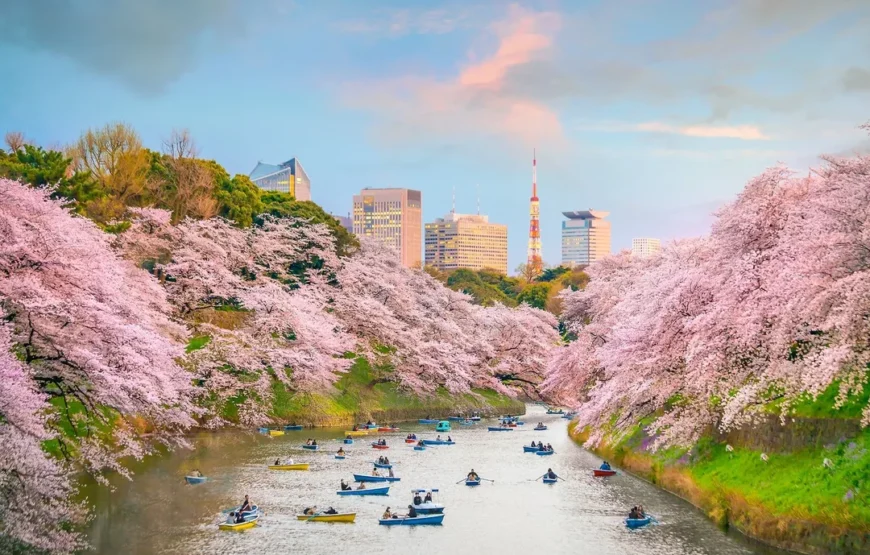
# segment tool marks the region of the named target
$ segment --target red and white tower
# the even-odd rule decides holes
[[[539,200],[537,195],[536,174],[536,154],[533,149],[533,174],[532,195],[530,199],[530,221],[527,262],[528,271],[530,276],[537,276],[543,271],[543,263],[541,253],[541,245],[539,219]]]

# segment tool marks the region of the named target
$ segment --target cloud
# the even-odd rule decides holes
[[[483,136],[503,138],[529,146],[543,143],[556,144],[565,141],[558,115],[545,104],[517,94],[504,94],[505,75],[512,68],[531,63],[547,55],[552,47],[552,35],[559,26],[559,15],[553,12],[533,12],[512,4],[504,18],[488,28],[497,39],[498,45],[494,52],[479,57],[472,51],[468,60],[453,78],[443,79],[426,76],[404,76],[378,81],[351,84],[345,89],[352,92],[344,98],[350,106],[376,112],[382,122],[377,129],[378,138],[393,144],[424,140],[431,136]]]
[[[750,141],[765,140],[771,139],[759,127],[752,125],[713,125],[709,124],[675,125],[657,121],[637,123],[611,122],[602,122],[584,123],[576,127],[579,131],[590,131],[626,133],[637,133],[641,132],[648,133],[671,134],[700,138],[724,138]]]
[[[201,41],[211,35],[213,44],[226,41],[245,33],[247,19],[239,16],[239,10],[252,11],[238,0],[153,0],[143,1],[93,0],[84,1],[60,0],[49,2],[42,0],[28,0],[20,2],[5,2],[0,20],[0,41],[28,49],[44,51],[68,58],[85,68],[119,79],[127,85],[146,94],[158,93],[192,67],[201,52]]]
[[[374,34],[395,37],[414,34],[427,35],[437,35],[449,33],[466,24],[469,18],[469,13],[466,9],[452,10],[443,9],[427,10],[406,9],[393,10],[377,10],[377,17],[367,18],[348,19],[337,22],[333,27],[341,32],[352,34]]]

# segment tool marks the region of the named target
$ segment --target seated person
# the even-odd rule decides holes
[[[600,467],[601,470],[611,470],[611,467],[607,461],[604,461]]]
[[[408,518],[415,518],[418,516],[416,511],[412,505],[408,505]]]
[[[382,514],[382,519],[390,519],[394,517],[390,511],[390,507],[387,507],[383,515]]]
[[[378,472],[378,471],[377,467],[374,467],[372,471],[372,476],[374,476],[376,477],[381,475]]]
[[[452,442],[453,441],[451,437],[450,438],[449,434],[446,441],[448,442]]]
[[[425,498],[425,502],[427,503],[432,502],[432,494],[431,492],[427,492]]]
[[[421,447],[425,446],[425,445],[421,439],[419,442],[418,440],[417,446],[421,446]]]
[[[383,464],[390,464],[388,457],[385,456],[383,459]]]
[[[556,479],[557,477],[557,475],[551,470],[553,469],[548,469],[547,474],[547,478],[552,479]]]
[[[353,439],[352,436],[348,435],[347,435],[345,439],[347,440],[351,440]]]
[[[311,444],[311,445],[316,446],[317,444],[317,443],[316,439],[312,439]]]
[[[248,495],[245,495],[244,501],[241,503],[238,512],[252,511],[253,509],[252,503],[250,502],[249,497]]]
[[[395,477],[394,476],[393,469],[391,468],[389,469],[388,470],[388,476],[391,478]]]
[[[330,507],[325,511],[324,510],[324,514],[333,515],[338,514],[336,510],[334,508]]]
[[[341,481],[341,491],[347,491],[351,489],[351,488],[348,484],[347,485],[343,479]]]
[[[639,517],[637,507],[634,507],[630,510],[628,518],[631,519],[638,519]]]
[[[337,453],[339,455],[344,455],[345,453],[343,449],[343,448],[340,447]]]
[[[316,507],[308,507],[304,509],[303,514],[309,516],[314,515],[316,511]]]
[[[362,481],[357,489],[358,490],[364,490],[366,489],[364,481],[363,483]]]
[[[413,504],[416,505],[420,505],[424,502],[423,501],[418,493],[415,493],[415,495],[413,499]]]
[[[201,472],[197,469],[196,469],[192,471],[191,476],[196,477],[201,477],[203,476]]]
[[[239,524],[245,522],[245,519],[241,512],[237,512],[234,519],[234,523]]]
[[[467,480],[474,481],[480,480],[479,479],[479,477],[477,473],[472,469],[468,474],[467,476]]]

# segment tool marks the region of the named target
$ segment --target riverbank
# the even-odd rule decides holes
[[[429,417],[436,418],[473,411],[489,416],[504,414],[525,414],[525,404],[521,401],[498,393],[490,389],[475,389],[470,393],[455,396],[441,386],[432,395],[421,396],[399,390],[396,383],[388,380],[389,369],[373,366],[366,357],[354,356],[354,364],[336,383],[330,391],[315,393],[296,393],[288,391],[282,383],[275,380],[272,387],[273,400],[264,409],[275,424],[296,423],[312,427],[347,426],[370,420],[381,423],[392,423]],[[221,408],[222,417],[232,423],[238,422],[238,405],[243,399],[232,399]]]
[[[610,436],[591,451],[614,465],[688,501],[724,529],[733,528],[751,538],[781,549],[808,554],[870,552],[870,429],[861,430],[852,420],[832,418],[795,418],[784,428],[776,415],[758,422],[752,430],[737,430],[727,435],[709,434],[690,450],[673,448],[653,452],[650,448],[652,441],[641,425],[620,437]],[[568,431],[574,441],[582,445],[589,436],[589,430],[577,431],[573,422]],[[843,435],[853,429],[854,435]]]

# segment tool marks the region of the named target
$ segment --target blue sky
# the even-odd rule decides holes
[[[205,157],[216,159],[232,173],[248,173],[259,160],[276,163],[297,155],[311,178],[314,200],[335,214],[348,214],[352,195],[364,186],[392,186],[422,189],[426,221],[449,212],[452,188],[457,188],[457,211],[474,212],[479,184],[482,209],[492,220],[509,225],[510,268],[525,260],[532,149],[537,148],[543,249],[546,262],[559,263],[561,211],[592,208],[611,212],[614,251],[629,246],[632,236],[675,238],[705,233],[715,209],[732,198],[750,178],[778,161],[805,172],[821,154],[870,151],[867,135],[856,127],[870,118],[870,3],[863,0],[646,1],[400,1],[156,0],[148,2],[13,0],[0,21],[0,131],[19,130],[44,147],[70,143],[86,128],[120,120],[135,126],[146,145],[156,149],[173,128],[189,128]]]

